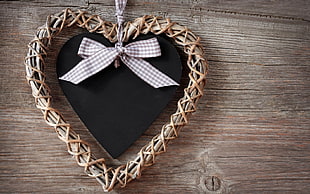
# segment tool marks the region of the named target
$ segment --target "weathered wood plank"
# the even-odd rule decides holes
[[[267,18],[278,18],[294,20],[305,20],[309,21],[310,7],[309,1],[301,0],[295,1],[293,2],[288,0],[280,1],[270,1],[266,2],[251,0],[243,0],[233,1],[229,0],[223,1],[211,0],[207,1],[203,0],[181,0],[177,1],[161,0],[138,0],[134,1],[129,1],[128,5],[134,8],[142,8],[142,10],[149,9],[169,15],[170,14],[174,15],[179,12],[175,10],[187,10],[178,13],[189,14],[189,16],[200,15],[200,16],[205,15],[205,12],[228,14],[229,15],[240,15],[260,17]],[[100,5],[109,6],[114,6],[114,0],[107,0],[103,2],[99,0],[89,0],[87,4],[91,7],[102,6]]]
[[[169,145],[168,152],[159,157],[157,164],[143,172],[142,178],[129,184],[125,189],[117,189],[114,193],[259,193],[307,193],[310,189],[310,78],[310,54],[309,1],[260,1],[195,1],[189,0],[175,1],[161,0],[151,1],[133,0],[128,3],[127,15],[130,20],[145,14],[153,14],[166,16],[192,29],[202,40],[210,66],[205,94],[199,103],[198,110],[176,140]],[[107,20],[114,21],[114,14],[113,0],[103,1],[92,0],[88,1],[0,1],[0,33],[3,37],[0,41],[0,62],[2,69],[0,73],[0,193],[93,193],[103,191],[95,180],[84,175],[83,171],[67,153],[65,145],[57,139],[52,129],[44,123],[41,114],[34,106],[29,87],[27,87],[22,63],[27,43],[32,39],[35,29],[43,24],[48,14],[56,13],[67,7],[90,9]],[[91,143],[97,157],[105,157],[111,165],[116,165],[134,157],[135,153],[158,131],[174,110],[176,99],[183,94],[180,90],[174,99],[144,135],[124,154],[117,160],[109,159],[106,153],[93,139],[67,102],[58,86],[56,75],[54,70],[57,53],[62,44],[77,31],[69,31],[54,40],[54,46],[50,51],[47,68],[48,82],[53,91],[53,102],[62,112],[82,138]],[[209,191],[217,188],[212,177],[218,177],[220,181],[218,191]],[[186,74],[181,84],[186,84]]]

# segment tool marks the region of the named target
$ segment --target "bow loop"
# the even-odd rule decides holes
[[[101,50],[107,48],[104,45],[94,40],[84,37],[79,47],[78,54],[80,57],[84,58],[84,59],[93,55]]]
[[[150,39],[133,42],[125,46],[127,55],[132,57],[145,58],[156,57],[161,56],[161,51],[160,46],[158,42],[157,38],[152,38]]]

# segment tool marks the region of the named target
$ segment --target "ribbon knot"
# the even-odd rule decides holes
[[[118,53],[118,57],[116,58],[114,64],[115,68],[118,68],[120,65],[119,56],[121,56],[125,53],[125,49],[127,48],[123,47],[121,42],[117,42],[115,45],[115,47]]]
[[[123,15],[119,15],[122,13],[118,13],[114,15],[117,17],[118,24],[119,23],[121,24],[125,22],[125,17]]]
[[[146,61],[141,58],[159,57],[161,54],[160,46],[156,38],[152,38],[150,39],[133,42],[123,47],[121,43],[117,43],[114,47],[108,47],[94,40],[84,37],[81,43],[79,48],[78,55],[84,59],[77,64],[77,65],[59,79],[71,82],[77,84],[104,69],[108,66],[114,61],[117,68],[119,65],[119,59],[134,73],[143,80],[150,85],[155,88],[166,87],[164,86],[180,85]]]
[[[117,50],[119,55],[121,55],[125,53],[126,48],[122,46],[118,41],[115,45],[115,47]]]

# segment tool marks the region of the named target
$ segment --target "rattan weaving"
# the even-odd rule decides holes
[[[198,100],[203,94],[203,88],[205,84],[205,77],[207,70],[207,63],[203,56],[203,51],[201,46],[199,37],[196,37],[188,28],[172,22],[168,19],[152,16],[144,16],[126,24],[124,31],[124,42],[134,38],[142,34],[152,33],[157,35],[164,34],[173,39],[176,44],[183,46],[184,52],[187,56],[187,66],[190,71],[188,75],[189,80],[188,85],[184,90],[184,96],[178,100],[176,112],[170,116],[170,121],[163,125],[160,133],[153,137],[151,141],[144,146],[139,152],[134,160],[130,161],[116,168],[109,168],[103,158],[97,159],[92,155],[91,149],[89,144],[81,139],[79,135],[73,131],[69,123],[67,123],[59,111],[53,108],[51,102],[50,90],[48,86],[45,82],[46,76],[44,72],[45,58],[52,39],[65,28],[76,25],[89,31],[101,34],[112,42],[116,42],[117,25],[103,20],[99,16],[90,14],[84,11],[67,9],[57,14],[48,17],[46,23],[43,27],[39,28],[34,39],[29,44],[29,50],[25,58],[26,76],[32,91],[35,101],[36,106],[42,113],[47,124],[54,127],[60,139],[65,142],[69,153],[76,157],[77,164],[83,167],[88,175],[96,178],[103,187],[104,191],[110,191],[117,185],[124,187],[130,181],[140,176],[143,169],[148,166],[154,164],[156,156],[166,151],[168,142],[177,137],[180,129],[187,124],[189,115],[195,111]]]

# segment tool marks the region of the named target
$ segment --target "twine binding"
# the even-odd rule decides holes
[[[160,133],[155,136],[140,150],[135,159],[126,163],[116,168],[109,168],[106,164],[104,158],[96,159],[93,155],[89,144],[80,138],[78,134],[73,131],[69,123],[67,123],[61,114],[57,109],[52,108],[51,101],[50,90],[48,86],[45,82],[46,78],[44,71],[45,62],[44,60],[47,54],[47,50],[51,43],[51,39],[56,36],[65,28],[75,25],[86,29],[90,32],[94,32],[101,34],[112,42],[117,42],[117,25],[103,20],[97,15],[91,15],[86,12],[79,10],[67,9],[59,13],[48,17],[45,25],[37,30],[35,38],[28,45],[28,52],[24,62],[26,69],[26,77],[32,90],[32,94],[35,99],[36,108],[40,109],[47,124],[53,127],[61,140],[66,143],[67,147],[69,153],[74,156],[79,166],[84,167],[85,172],[90,176],[96,178],[103,187],[104,191],[110,191],[117,185],[123,187],[132,180],[140,177],[143,169],[154,164],[157,155],[166,152],[168,142],[176,138],[181,128],[188,123],[188,118],[192,113],[196,111],[197,102],[203,94],[203,88],[205,84],[205,77],[207,73],[207,62],[203,56],[203,50],[200,44],[200,38],[195,36],[188,28],[172,22],[168,19],[154,16],[144,16],[126,24],[124,31],[123,41],[127,41],[135,38],[141,34],[146,34],[150,32],[156,35],[165,34],[169,37],[174,39],[177,44],[183,46],[184,52],[188,57],[187,62],[187,66],[190,70],[188,87],[184,89],[184,96],[178,100],[176,112],[170,116],[170,121],[163,125]]]

